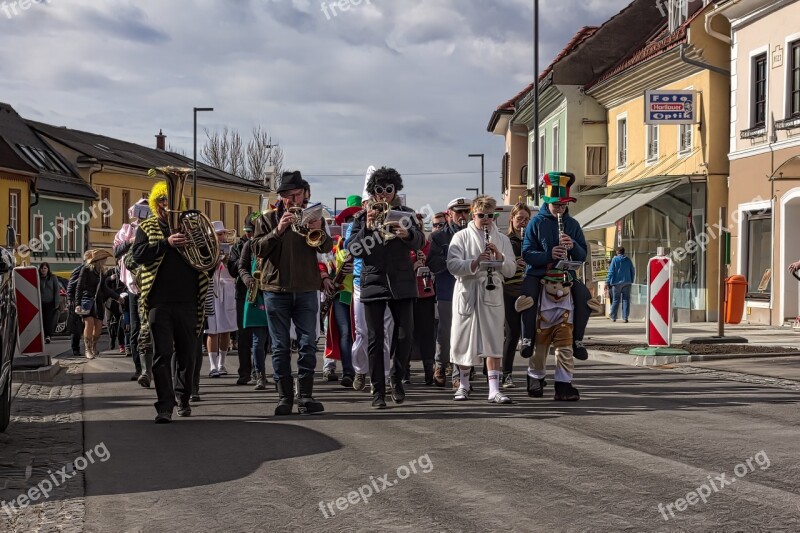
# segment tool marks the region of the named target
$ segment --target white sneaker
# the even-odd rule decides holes
[[[465,388],[461,387],[459,387],[455,394],[454,399],[454,401],[465,401],[469,399],[470,391]]]
[[[224,365],[223,365],[219,367],[218,372],[219,375],[228,375],[228,371],[226,369]]]
[[[512,400],[500,392],[497,392],[494,397],[488,399],[488,403],[505,404],[511,404]]]

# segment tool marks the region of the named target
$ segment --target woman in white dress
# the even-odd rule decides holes
[[[228,374],[225,364],[225,360],[230,346],[230,333],[238,329],[237,322],[235,294],[235,279],[230,276],[223,260],[213,273],[210,287],[213,291],[214,314],[207,319],[208,326],[205,332],[207,336],[207,348],[210,364],[209,377],[217,377]],[[214,221],[213,225],[223,253],[227,256],[230,245],[225,243],[228,232],[221,221]]]
[[[487,363],[490,403],[504,404],[511,403],[510,399],[499,391],[499,383],[503,350],[505,313],[503,291],[503,278],[513,276],[516,270],[515,256],[509,238],[498,231],[494,223],[496,201],[490,196],[481,195],[474,199],[471,209],[472,220],[466,229],[455,234],[449,246],[447,268],[456,279],[453,296],[450,361],[459,367],[460,385],[453,400],[462,401],[469,399],[471,387],[469,383],[470,369],[475,366],[481,366],[481,358],[485,358]],[[489,283],[490,276],[486,266],[486,261],[495,261],[491,275],[492,289]]]

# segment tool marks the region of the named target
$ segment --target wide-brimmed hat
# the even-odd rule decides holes
[[[226,231],[227,231],[222,221],[215,221],[212,223],[215,233],[222,233]]]
[[[112,255],[108,250],[104,249],[93,249],[88,252],[88,258],[86,261],[87,264],[93,263],[110,258]]]
[[[360,205],[356,206],[349,207],[343,210],[338,214],[334,217],[335,224],[341,226],[346,220],[348,218],[353,216],[357,213],[363,209]]]

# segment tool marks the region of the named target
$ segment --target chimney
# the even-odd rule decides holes
[[[164,135],[162,130],[160,128],[159,133],[159,134],[155,136],[157,140],[156,143],[156,149],[161,151],[165,151],[166,148],[165,145],[166,136]]]

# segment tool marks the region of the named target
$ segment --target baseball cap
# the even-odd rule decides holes
[[[466,198],[460,197],[452,200],[447,204],[447,210],[470,210],[471,204]]]

